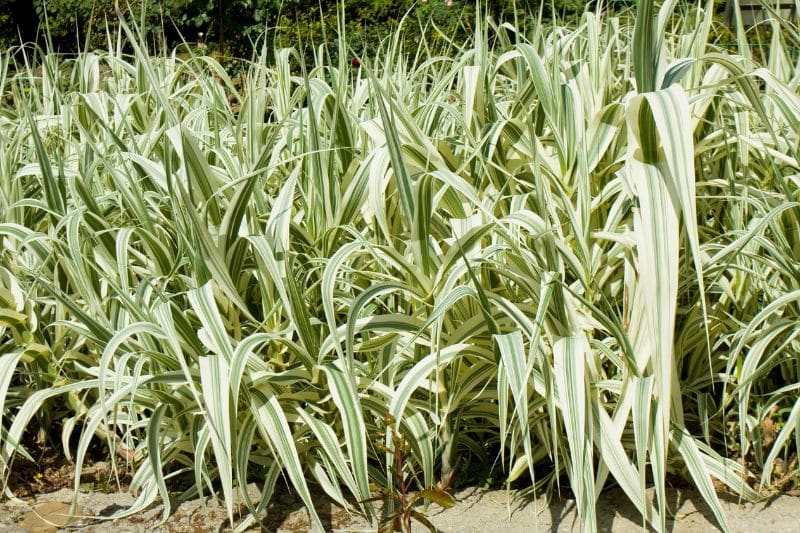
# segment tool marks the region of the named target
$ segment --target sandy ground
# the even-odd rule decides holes
[[[208,500],[204,510],[199,501],[185,502],[176,508],[166,522],[161,522],[161,505],[155,506],[134,517],[112,521],[84,517],[68,528],[59,529],[44,522],[42,516],[55,523],[64,523],[64,515],[71,497],[70,490],[63,489],[22,503],[5,501],[0,506],[0,531],[11,533],[49,533],[57,531],[82,531],[94,533],[197,533],[230,531],[223,506],[216,500]],[[469,489],[455,493],[459,505],[449,510],[430,508],[427,515],[437,527],[446,532],[492,532],[581,531],[582,526],[577,517],[574,501],[566,500],[547,503],[542,500],[512,501],[509,492]],[[758,504],[741,504],[723,496],[723,503],[732,532],[800,532],[800,496],[783,495]],[[675,532],[719,531],[719,527],[698,494],[690,491],[670,490],[668,530]],[[602,495],[598,504],[598,527],[600,531],[625,532],[642,531],[641,520],[634,508],[619,490],[609,490]],[[277,495],[270,507],[263,529],[254,527],[247,531],[301,532],[311,530],[307,515],[301,504],[290,494]],[[79,495],[79,512],[88,517],[108,516],[132,503],[134,498],[128,493],[109,494],[94,492],[86,492]],[[320,514],[327,531],[375,531],[365,520],[331,504],[320,497]]]
[[[132,503],[134,498],[128,493],[108,494],[97,492],[82,492],[79,497],[80,513],[85,516],[70,527],[59,529],[42,520],[63,524],[71,495],[69,490],[63,489],[22,503],[6,502],[0,504],[0,531],[11,533],[48,533],[58,531],[82,531],[94,533],[193,533],[230,531],[222,505],[216,500],[208,500],[205,512],[199,501],[186,502],[177,507],[166,522],[161,523],[161,505],[155,506],[137,516],[113,521],[87,517],[108,516]],[[582,527],[575,511],[575,502],[568,500],[547,503],[542,500],[513,501],[508,492],[477,489],[468,489],[455,494],[459,504],[448,510],[430,508],[426,514],[441,531],[466,532],[581,531]],[[724,505],[732,531],[800,532],[800,497],[785,495],[757,504],[740,504],[730,499],[724,499]],[[719,527],[698,494],[690,491],[669,490],[670,517],[667,523],[668,529],[675,532],[719,531]],[[598,528],[602,531],[625,532],[642,530],[639,516],[620,491],[611,489],[602,495],[598,504]],[[277,496],[271,506],[263,529],[254,527],[247,531],[310,531],[306,510],[290,493]],[[368,522],[356,515],[352,515],[320,498],[320,514],[327,531],[375,531]]]

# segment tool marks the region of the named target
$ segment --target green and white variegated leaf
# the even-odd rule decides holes
[[[683,429],[674,429],[671,440],[677,450],[682,456],[696,486],[709,506],[723,531],[729,530],[725,514],[712,483],[709,470],[706,465],[703,456],[693,438]]]
[[[639,207],[635,215],[634,229],[637,251],[638,285],[635,295],[642,300],[638,307],[644,311],[644,317],[652,334],[653,347],[649,364],[653,369],[655,409],[653,443],[650,454],[653,471],[658,476],[656,486],[664,487],[668,448],[664,445],[668,440],[672,415],[682,416],[680,392],[677,386],[677,371],[673,349],[678,286],[679,234],[678,207],[667,185],[670,168],[660,157],[660,148],[653,137],[643,134],[649,129],[654,129],[655,125],[648,107],[641,105],[646,101],[642,95],[631,100],[628,110],[628,129],[630,140],[626,165],[627,176],[635,192]],[[663,496],[659,491],[659,516],[665,521],[666,504]]]
[[[334,403],[339,411],[344,427],[349,461],[351,465],[356,490],[354,494],[360,502],[370,497],[368,473],[367,430],[362,410],[358,391],[355,385],[355,380],[346,373],[344,365],[329,364],[322,368],[328,379],[329,389]]]
[[[229,520],[233,523],[233,463],[232,452],[233,448],[230,409],[231,405],[230,366],[224,358],[218,355],[202,356],[199,361],[199,366],[206,416],[206,420],[210,430],[212,446],[216,465],[218,469]]]
[[[556,339],[553,347],[554,369],[556,388],[566,432],[566,439],[570,454],[570,481],[577,500],[580,516],[584,521],[584,531],[593,531],[597,530],[595,502],[596,504],[593,458],[593,428],[589,423],[591,412],[587,395],[586,361],[590,354],[590,348],[585,335],[581,333],[573,336]]]
[[[259,432],[266,441],[270,443],[273,452],[285,470],[293,486],[308,509],[311,519],[312,525],[320,530],[324,530],[310,493],[308,487],[293,436],[284,412],[277,397],[273,393],[255,389],[250,392],[252,396],[251,410],[258,425]]]
[[[529,434],[528,391],[528,363],[522,336],[519,332],[494,336],[498,346],[503,364],[499,367],[512,391],[514,411],[518,420],[523,442],[525,455],[530,473],[534,476],[533,454],[531,447]],[[499,390],[498,395],[507,395],[507,390]],[[507,400],[502,404],[508,404]]]

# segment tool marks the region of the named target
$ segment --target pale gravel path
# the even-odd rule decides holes
[[[546,503],[542,499],[512,502],[507,492],[470,489],[455,494],[460,504],[447,511],[430,509],[427,516],[444,532],[488,532],[583,531],[572,500]],[[93,533],[196,533],[228,531],[223,507],[216,501],[208,501],[205,512],[198,501],[186,502],[176,508],[165,524],[159,524],[161,506],[156,506],[134,517],[110,522],[84,521],[78,526],[63,530]],[[732,531],[762,533],[800,532],[800,498],[785,495],[757,504],[740,504],[727,498],[723,503]],[[0,505],[0,533],[49,533],[57,530],[37,523],[33,508],[59,512],[56,502],[68,502],[71,496],[69,490],[62,490],[23,504],[5,502]],[[668,498],[671,516],[666,524],[671,532],[698,532],[719,530],[712,516],[696,492],[668,490]],[[602,495],[598,504],[598,530],[624,533],[642,531],[640,519],[634,508],[619,490],[609,490]],[[297,532],[310,530],[307,516],[301,505],[290,495],[276,496],[271,509],[271,531]],[[111,513],[132,503],[133,499],[129,494],[84,493],[80,495],[79,504],[84,514],[94,516]],[[365,520],[323,502],[320,506],[322,518],[328,528],[339,531],[374,531]]]

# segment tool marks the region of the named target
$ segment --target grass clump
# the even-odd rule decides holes
[[[294,49],[261,50],[238,81],[207,56],[147,52],[135,30],[123,24],[104,51],[68,57],[23,47],[3,54],[0,70],[0,241],[0,468],[4,478],[28,452],[22,444],[31,429],[60,422],[64,452],[75,464],[77,488],[89,444],[98,440],[134,472],[131,487],[139,496],[129,515],[162,498],[168,515],[170,479],[189,480],[182,499],[220,492],[233,522],[233,499],[239,491],[251,512],[244,525],[262,516],[282,473],[305,502],[319,528],[308,483],[319,485],[334,501],[373,517],[371,483],[394,487],[393,435],[404,435],[403,467],[422,491],[454,476],[458,465],[497,463],[493,476],[549,493],[568,480],[587,530],[594,530],[596,491],[615,481],[656,529],[665,530],[667,475],[681,475],[695,484],[725,527],[713,480],[750,500],[780,481],[774,466],[796,464],[800,426],[798,182],[799,100],[795,26],[779,21],[764,65],[754,62],[743,39],[736,54],[714,46],[712,14],[704,8],[677,14],[642,0],[635,18],[588,12],[574,28],[533,22],[526,33],[511,25],[493,26],[479,14],[471,42],[404,49],[401,32],[355,66],[344,53],[332,64],[322,47],[313,65]],[[255,479],[261,488],[261,501],[251,501],[244,487]],[[646,499],[645,485],[656,485],[655,502]],[[374,433],[383,435],[384,447],[371,444]]]

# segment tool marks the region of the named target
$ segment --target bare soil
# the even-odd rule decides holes
[[[95,491],[81,491],[78,498],[79,516],[68,526],[66,514],[72,494],[70,488],[15,502],[7,501],[0,505],[0,531],[11,533],[52,533],[58,531],[78,531],[96,533],[197,533],[231,531],[223,505],[217,499],[184,502],[176,507],[166,521],[162,521],[162,505],[155,505],[134,517],[112,520],[108,517],[132,504],[134,497],[127,492],[107,493]],[[569,499],[547,502],[542,499],[515,499],[510,492],[473,488],[456,492],[457,506],[446,511],[433,505],[425,514],[440,530],[448,532],[488,532],[575,531],[583,530],[575,509],[575,502]],[[743,504],[726,495],[721,496],[731,530],[737,532],[767,530],[771,533],[800,531],[800,493],[790,492],[756,504]],[[674,532],[719,531],[719,526],[699,495],[691,490],[668,489],[669,508],[668,529]],[[261,526],[250,527],[248,531],[304,532],[312,530],[307,513],[301,503],[289,492],[276,494]],[[598,503],[598,527],[600,531],[625,532],[642,531],[641,518],[621,491],[613,489],[603,492]],[[319,495],[318,507],[325,529],[331,531],[375,531],[375,527],[356,514],[351,514]],[[257,489],[251,485],[252,496],[257,496]],[[244,506],[237,502],[237,510],[242,511]]]

